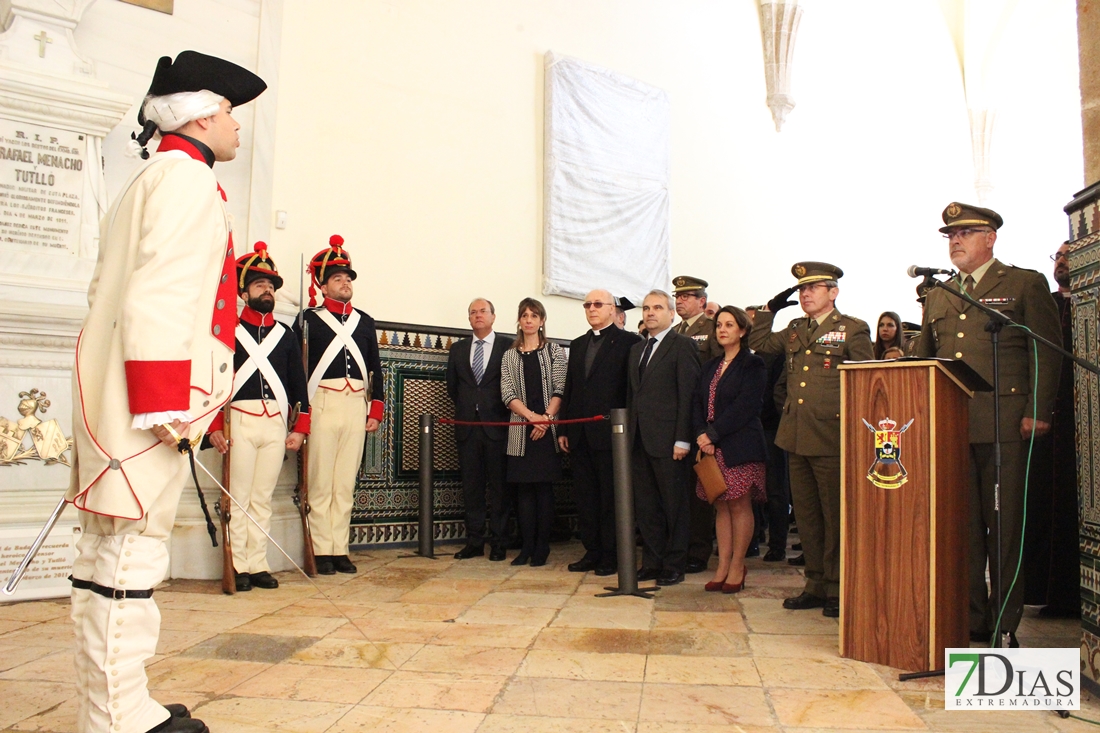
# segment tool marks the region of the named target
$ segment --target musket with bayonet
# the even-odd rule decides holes
[[[228,493],[219,494],[218,512],[221,522],[222,549],[223,561],[222,588],[224,594],[234,595],[236,591],[236,583],[230,532],[230,523],[232,511],[230,498]],[[223,432],[227,445],[227,450],[222,456],[222,484],[228,490],[230,486],[231,460],[230,421],[230,403],[227,402],[224,408],[224,421]]]
[[[294,492],[294,502],[299,511],[302,526],[303,542],[303,569],[309,577],[317,576],[317,571],[309,520],[310,507],[308,495],[308,479],[309,441],[307,436],[298,452],[298,482]],[[301,345],[303,370],[308,382],[309,374],[309,324],[305,317],[304,278],[306,272],[303,253],[302,260],[299,300],[300,310],[298,316],[299,329],[302,335]]]

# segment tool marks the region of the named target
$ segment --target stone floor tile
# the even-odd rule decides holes
[[[215,636],[191,647],[180,656],[189,657],[275,664],[283,662],[299,651],[312,645],[319,640],[315,637],[298,636],[290,637],[258,634],[230,633]]]
[[[229,697],[203,704],[192,712],[194,717],[203,721],[210,729],[219,733],[264,733],[268,731],[284,731],[288,733],[322,733],[329,729],[350,711],[353,706],[335,703],[293,700],[283,700],[276,704],[265,698]]]
[[[262,671],[231,690],[232,695],[246,697],[354,704],[358,703],[387,678],[392,672],[380,669],[364,669],[293,664],[278,664]]]
[[[55,706],[47,709],[38,714],[27,718],[4,730],[18,731],[38,733],[68,733],[76,730],[77,722],[78,699],[74,696]]]
[[[29,646],[25,647],[0,644],[0,671],[5,671],[45,657],[57,653],[71,653],[74,642],[72,641],[67,649],[60,649],[56,647],[44,646],[39,647]]]
[[[556,651],[536,649],[528,652],[517,673],[520,677],[543,677],[582,680],[594,680],[628,682],[643,682],[646,666],[646,657],[640,654],[600,653],[573,651]]]
[[[168,691],[183,691],[221,695],[271,666],[260,662],[232,661],[220,659],[199,659],[175,656],[161,660],[146,668],[150,690]]]
[[[448,579],[440,579],[436,578],[422,583],[412,590],[401,596],[400,600],[407,603],[448,604],[462,603],[473,604],[499,585],[498,581],[492,580]]]
[[[609,607],[572,606],[568,604],[557,613],[550,625],[556,628],[587,628],[649,630],[652,625],[652,614],[648,608],[621,608]]]
[[[364,699],[363,704],[376,706],[439,709],[481,713],[487,713],[508,679],[504,676],[477,675],[406,671],[402,670],[392,674]]]
[[[455,624],[442,624],[440,630],[431,643],[442,645],[465,645],[519,648],[528,648],[542,629],[537,627],[527,626],[480,624]]]
[[[52,653],[8,670],[0,674],[0,678],[18,680],[28,680],[58,682],[72,682],[74,678],[74,659],[72,651],[59,651],[52,650]]]
[[[551,627],[541,631],[534,643],[534,648],[558,651],[575,651],[599,653],[649,654],[650,632],[638,630],[610,629],[592,629]]]
[[[744,634],[748,631],[741,614],[734,612],[704,612],[662,611],[658,610],[654,614],[654,629],[674,629],[678,630],[697,629]]]
[[[364,642],[387,643],[399,642],[420,644],[435,637],[443,627],[441,622],[406,620],[395,618],[380,617],[375,619],[360,618],[342,626],[325,638],[332,639],[345,639]]]
[[[709,593],[705,592],[701,586],[680,585],[660,589],[654,599],[656,611],[716,612],[733,613],[740,611],[740,602],[737,594]]]
[[[817,690],[768,688],[768,695],[782,726],[789,727],[806,727],[839,728],[854,730],[895,730],[924,729],[926,724],[891,690]]]
[[[572,596],[566,594],[507,591],[493,591],[481,598],[474,606],[478,607],[487,606],[510,606],[522,608],[546,608],[561,609]]]
[[[819,609],[792,611],[783,608],[781,603],[775,600],[746,598],[742,600],[741,604],[749,630],[753,633],[839,635],[839,627],[837,619],[824,617]]]
[[[484,714],[455,711],[371,706],[361,705],[355,707],[329,729],[325,733],[363,733],[367,731],[374,733],[474,733],[485,718]]]
[[[326,638],[296,653],[290,661],[300,664],[339,667],[371,668],[395,671],[424,646],[419,643],[383,643]]]
[[[493,713],[540,716],[554,716],[570,711],[583,711],[586,716],[605,719],[624,720],[636,720],[642,692],[642,684],[634,682],[620,682],[527,677],[516,677],[509,682],[492,709]]]
[[[9,603],[0,603],[0,620],[11,622],[23,622],[34,623],[70,617],[71,605],[67,599],[59,600],[24,601]]]
[[[74,641],[74,631],[71,623],[38,623],[0,635],[0,645],[11,646],[51,647],[55,649],[72,648]]]
[[[348,622],[345,618],[337,617],[287,616],[266,615],[235,628],[233,633],[287,636],[300,636],[320,638],[328,635]]]
[[[636,725],[635,720],[606,720],[587,718],[570,718],[499,714],[493,713],[487,716],[477,733],[635,733]],[[728,729],[722,733],[731,733]]]
[[[654,683],[733,686],[761,686],[761,677],[751,657],[710,657],[671,655],[650,655],[647,660],[645,671],[645,683]]]
[[[219,634],[214,631],[197,631],[162,629],[158,638],[157,653],[161,655],[170,655],[180,653],[212,638]]]
[[[384,602],[377,605],[366,617],[369,622],[381,620],[392,621],[425,621],[436,622],[454,620],[468,608],[470,604],[458,603],[436,603],[430,604],[422,603]]]
[[[647,682],[643,688],[641,709],[638,720],[643,721],[735,726],[739,725],[758,726],[775,725],[775,719],[760,687],[674,684],[652,684]]]
[[[650,632],[649,654],[707,656],[745,656],[750,654],[747,634],[725,633],[702,629],[692,630],[677,630],[663,629]]]
[[[733,726],[722,724],[713,724],[687,723],[663,721],[649,721],[643,720],[638,722],[637,733],[772,733],[776,733],[779,729],[772,726],[761,726],[740,724]]]
[[[417,653],[401,666],[401,671],[434,672],[479,675],[488,675],[509,676],[515,673],[527,652],[522,649],[495,647],[440,645],[429,644],[421,648]]]
[[[224,633],[263,616],[260,612],[248,613],[209,612],[198,614],[188,610],[161,608],[161,631],[168,630],[191,631],[207,631],[215,633]]]
[[[524,608],[512,606],[473,605],[455,619],[457,624],[480,624],[525,626],[541,628],[549,624],[560,612],[555,608]]]
[[[388,586],[368,584],[356,584],[342,587],[331,592],[326,591],[330,600],[340,603],[377,605],[379,603],[396,601],[415,588],[415,583],[404,586]]]
[[[851,689],[888,689],[888,686],[870,666],[861,662],[843,659],[830,660],[758,657],[755,662],[764,686],[770,688],[796,688],[846,690]]]
[[[352,603],[342,599],[335,603],[320,596],[307,598],[278,610],[271,615],[276,616],[308,616],[332,618],[348,618],[355,619],[364,617],[376,608],[380,604],[371,602]]]
[[[748,640],[753,656],[769,658],[780,657],[803,659],[811,658],[818,659],[839,659],[838,638],[824,635],[782,634],[769,634],[749,633]]]
[[[28,680],[0,680],[0,699],[3,703],[0,707],[0,727],[7,727],[51,709],[69,699],[75,696],[74,686],[71,681],[66,683]]]

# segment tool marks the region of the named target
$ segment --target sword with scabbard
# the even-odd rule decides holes
[[[220,495],[217,507],[221,523],[222,548],[223,552],[222,592],[231,596],[236,593],[236,583],[230,532],[230,524],[232,512],[228,492]],[[223,434],[227,443],[226,453],[222,457],[222,484],[228,489],[230,485],[231,464],[230,423],[230,403],[226,402],[223,413],[224,417]]]

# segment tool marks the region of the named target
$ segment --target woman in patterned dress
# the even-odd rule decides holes
[[[725,352],[703,365],[693,404],[693,422],[700,452],[714,456],[723,475],[727,489],[715,501],[719,563],[713,580],[705,585],[706,591],[738,592],[743,588],[747,571],[744,559],[754,532],[753,501],[766,501],[766,467],[767,447],[760,416],[766,390],[767,374],[764,361],[748,349],[747,341],[752,325],[746,313],[733,305],[719,309],[716,319],[716,339]],[[701,483],[697,483],[697,495],[706,501],[706,495]]]
[[[503,402],[512,413],[507,446],[507,481],[515,487],[517,512],[524,547],[511,564],[539,566],[546,565],[549,550],[549,538],[554,512],[553,482],[561,480],[562,472],[557,440],[557,426],[545,424],[553,420],[560,409],[567,371],[567,360],[562,347],[545,339],[546,310],[538,300],[526,297],[518,306],[517,335],[514,345],[502,356],[501,389]]]

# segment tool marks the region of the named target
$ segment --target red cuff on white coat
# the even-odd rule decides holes
[[[136,414],[171,411],[187,411],[190,406],[190,384],[191,364],[189,359],[182,361],[125,361],[125,368],[127,383],[129,410],[131,414]]]
[[[373,400],[370,404],[370,408],[368,414],[368,419],[375,419],[381,422],[383,418],[384,408],[384,402],[380,400]]]

